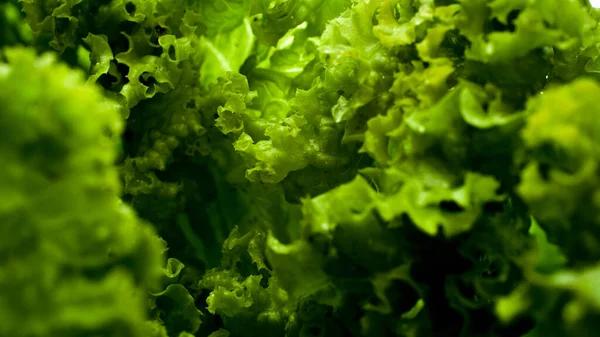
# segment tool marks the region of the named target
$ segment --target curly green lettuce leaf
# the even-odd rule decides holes
[[[74,8],[79,7],[84,0],[69,1],[61,0],[40,1],[38,0],[20,0],[24,11],[26,14],[26,22],[32,28],[33,36],[37,39],[49,40],[49,46],[62,53],[68,47],[75,48],[77,37],[77,30],[82,19],[84,20]]]
[[[253,1],[243,0],[226,1],[224,0],[210,0],[208,1],[204,1],[198,4],[198,7],[201,18],[202,26],[202,34],[209,36],[213,36],[231,31],[242,25],[244,21],[249,15]]]
[[[205,88],[216,82],[219,77],[223,77],[229,72],[237,72],[252,53],[255,40],[249,19],[252,1],[246,0],[228,1],[220,0],[200,1],[199,8],[201,34],[197,52],[201,60],[200,75],[200,84]]]
[[[350,329],[357,336],[369,335],[402,334],[410,331],[426,333],[447,331],[443,316],[458,313],[448,302],[456,299],[449,282],[447,293],[443,291],[446,270],[462,269],[472,265],[456,253],[453,243],[440,243],[446,240],[457,242],[466,237],[465,232],[481,228],[481,223],[489,214],[479,202],[501,203],[504,198],[496,194],[497,183],[489,177],[471,176],[472,182],[447,194],[458,198],[457,202],[470,204],[461,212],[435,200],[430,206],[417,204],[422,200],[427,203],[427,196],[416,196],[399,202],[392,193],[403,189],[399,173],[394,181],[391,174],[382,176],[388,179],[377,180],[376,172],[369,172],[376,180],[372,183],[361,177],[319,196],[304,200],[300,238],[290,243],[282,243],[273,236],[269,236],[267,254],[274,274],[288,292],[292,300],[313,301],[326,312],[330,308],[334,313],[329,316],[312,319],[304,323],[311,324],[325,335],[335,335],[342,332],[338,329]],[[448,237],[437,236],[437,225],[432,233],[422,226],[430,221],[440,223]],[[435,189],[422,188],[421,193],[435,195],[444,194]],[[488,318],[493,316],[489,303],[481,309]],[[421,178],[428,183],[437,177],[430,173]],[[516,240],[517,233],[507,233],[506,240]],[[406,216],[389,213],[397,210],[401,213],[408,208]],[[406,172],[406,177],[416,177],[415,171]],[[477,329],[477,323],[467,325],[466,329]],[[483,273],[484,267],[472,266]],[[497,221],[498,228],[506,222]],[[333,322],[329,322],[327,317],[333,317]],[[476,262],[482,257],[476,254]]]
[[[0,47],[17,44],[28,45],[31,43],[33,38],[31,29],[28,25],[24,23],[23,16],[17,3],[17,1],[7,1],[0,1],[0,26]]]
[[[308,23],[304,22],[287,31],[285,35],[280,38],[275,46],[265,48],[264,55],[260,55],[260,61],[257,65],[257,69],[267,69],[273,72],[279,73],[293,79],[302,74],[310,63],[316,59],[316,51],[320,42],[318,38],[310,36]]]
[[[597,327],[597,322],[600,312],[597,284],[599,270],[597,265],[593,265],[586,268],[576,270],[566,269],[559,270],[549,275],[527,274],[527,281],[522,283],[514,292],[498,301],[496,310],[500,319],[506,323],[523,317],[532,318],[536,321],[535,328],[526,336],[593,336]]]
[[[327,114],[326,106],[317,110],[310,106],[324,90],[318,80],[313,88],[308,91],[299,92],[293,100],[281,106],[285,109],[277,109],[277,106],[270,107],[271,102],[256,102],[256,104],[269,104],[262,110],[255,109],[253,99],[257,94],[250,90],[248,81],[244,76],[231,74],[212,89],[223,93],[222,105],[217,109],[219,116],[216,121],[216,125],[224,134],[231,134],[234,138],[233,147],[247,163],[246,177],[251,181],[260,181],[272,183],[280,182],[291,172],[303,169],[310,165],[322,168],[338,167],[345,160],[339,153],[348,152],[338,144],[342,132]],[[286,93],[280,93],[286,101],[291,98]]]
[[[27,1],[22,1],[28,22],[39,40],[41,35],[48,34],[52,36],[50,46],[61,53],[67,58],[85,43],[90,50],[92,62],[89,79],[102,85],[111,92],[116,93],[119,101],[123,103],[125,110],[132,108],[143,100],[152,98],[158,93],[166,93],[176,88],[190,67],[190,56],[197,46],[197,37],[194,33],[199,27],[198,5],[188,6],[185,2],[165,0],[145,1],[132,0],[128,1],[120,0],[97,2],[82,0],[74,2],[70,1]]]
[[[329,277],[322,271],[323,258],[312,246],[303,241],[298,241],[288,244],[283,244],[271,234],[268,238],[268,243],[267,256],[270,263],[273,267],[279,281],[289,294],[293,300],[298,300],[319,293],[327,293],[332,289]],[[323,296],[316,299],[319,301],[327,301],[322,304],[326,304],[330,301],[335,301],[335,297],[329,299]]]
[[[589,14],[588,8],[580,1],[567,1],[543,0],[531,2],[495,0],[486,6],[476,1],[463,1],[465,9],[463,25],[469,25],[468,37],[472,44],[468,50],[466,56],[471,59],[492,63],[524,56],[534,49],[544,46],[555,46],[561,49],[573,44],[581,43],[586,46],[591,40],[590,32],[595,26],[593,19]],[[472,20],[475,15],[485,19],[488,15],[507,27],[504,31],[486,32],[482,20]],[[485,38],[481,37],[481,33],[485,33]]]
[[[382,97],[380,103],[376,99],[379,93],[387,91],[392,83],[393,79],[389,74],[393,72],[397,66],[397,60],[391,56],[393,52],[386,49],[382,42],[377,39],[373,32],[375,29],[372,18],[376,15],[378,9],[377,2],[362,2],[344,12],[340,17],[329,22],[321,37],[320,54],[326,68],[325,86],[335,88],[340,95],[335,105],[330,109],[336,123],[353,119],[358,122],[364,119],[354,118],[362,107],[362,114],[368,114],[367,111],[377,109],[385,103],[386,97]],[[358,130],[346,130],[345,139],[361,139],[360,128],[357,124]],[[353,126],[352,121],[348,124]]]
[[[192,335],[198,331],[201,324],[201,311],[196,308],[194,295],[197,293],[196,283],[200,275],[198,271],[185,266],[182,262],[174,258],[169,258],[166,264],[162,269],[161,281],[159,286],[152,289],[149,302],[150,304],[152,323],[164,331],[165,336],[180,336],[184,334]]]
[[[548,90],[529,103],[527,123],[522,132],[525,148],[528,155],[521,173],[521,182],[517,190],[529,207],[533,215],[548,235],[548,239],[559,246],[570,260],[592,261],[598,258],[597,208],[598,182],[597,172],[598,160],[598,141],[597,130],[599,126],[595,117],[598,111],[594,98],[600,91],[600,86],[592,80],[582,79],[568,85]]]
[[[86,336],[105,333],[115,336],[145,336],[146,305],[145,291],[157,284],[164,245],[151,228],[120,200],[121,184],[114,162],[117,157],[118,141],[124,126],[115,103],[105,99],[97,88],[86,86],[84,75],[58,62],[54,54],[44,54],[38,57],[32,49],[5,49],[8,63],[0,63],[0,99],[2,103],[0,149],[5,157],[1,165],[0,193],[4,201],[0,209],[0,230],[4,239],[0,245],[2,272],[0,276],[0,311],[3,315],[0,334],[15,336],[40,336],[57,335]]]
[[[240,25],[236,27],[230,32],[217,34],[213,37],[209,36],[201,36],[198,49],[202,56],[202,65],[200,68],[200,82],[205,88],[210,84],[215,83],[218,78],[225,76],[226,73],[239,71],[241,67],[252,52],[254,45],[254,37],[250,25],[249,20],[245,19]]]
[[[362,136],[364,122],[373,108],[385,104],[385,98],[381,100],[376,99],[376,93],[391,85],[391,79],[381,75],[393,68],[394,62],[367,30],[362,29],[367,20],[360,7],[348,10],[341,18],[330,21],[319,40],[308,38],[305,34],[310,28],[310,22],[296,26],[273,47],[268,50],[266,56],[248,73],[247,77],[230,76],[231,83],[221,82],[234,90],[234,95],[227,95],[219,113],[217,125],[225,133],[235,135],[234,148],[241,154],[249,167],[245,175],[250,181],[281,182],[292,172],[297,172],[314,167],[323,170],[330,170],[347,164],[355,141],[359,141]],[[304,76],[310,75],[316,78],[309,85]],[[294,85],[300,84],[307,86],[294,91]],[[289,68],[291,63],[298,64],[299,69]],[[344,52],[347,57],[340,57]],[[245,96],[236,98],[238,94]]]
[[[541,228],[535,219],[532,219],[531,223],[531,227],[529,231],[530,234],[535,237],[536,244],[535,257],[535,261],[536,270],[540,272],[545,272],[549,273],[562,267],[567,263],[567,260],[560,250],[559,247],[549,242],[548,241],[546,232]]]
[[[300,25],[306,22],[308,27],[307,33],[311,36],[319,36],[329,21],[337,17],[352,5],[352,0],[259,0],[253,2],[253,19],[252,26],[260,42],[269,45],[274,45],[291,30]]]
[[[201,323],[200,317],[201,313],[195,306],[194,298],[184,286],[180,284],[172,284],[167,286],[164,290],[153,294],[155,298],[156,311],[158,316],[158,321],[164,325],[169,335],[176,336],[183,332],[193,334],[198,330]]]
[[[208,313],[221,317],[224,327],[231,336],[247,336],[284,335],[287,323],[293,308],[288,295],[280,286],[277,278],[273,276],[266,264],[265,251],[266,236],[262,231],[252,230],[242,235],[236,227],[226,241],[223,247],[223,267],[207,271],[199,282],[198,287],[209,292],[206,301]]]

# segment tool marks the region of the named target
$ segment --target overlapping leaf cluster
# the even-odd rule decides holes
[[[101,92],[95,88],[85,87],[83,76],[57,61],[52,53],[38,56],[31,50],[17,48],[4,50],[8,63],[0,62],[0,99],[2,103],[0,149],[2,156],[0,190],[2,197],[0,217],[2,239],[0,245],[0,311],[1,315],[0,336],[87,336],[104,332],[114,336],[147,336],[146,291],[157,286],[156,278],[164,245],[149,224],[139,219],[130,207],[119,198],[120,182],[114,163],[123,122],[113,104],[104,101]]]
[[[10,241],[1,241],[2,290],[0,335],[23,336],[206,336],[217,337],[406,336],[594,336],[600,316],[598,289],[600,249],[599,213],[600,115],[598,12],[584,0],[180,0],[23,0],[0,3],[0,46],[20,44],[28,48],[5,48],[0,52],[1,152],[6,154],[0,188],[4,204],[0,209],[0,227]],[[150,222],[167,247],[157,239],[146,223]]]

